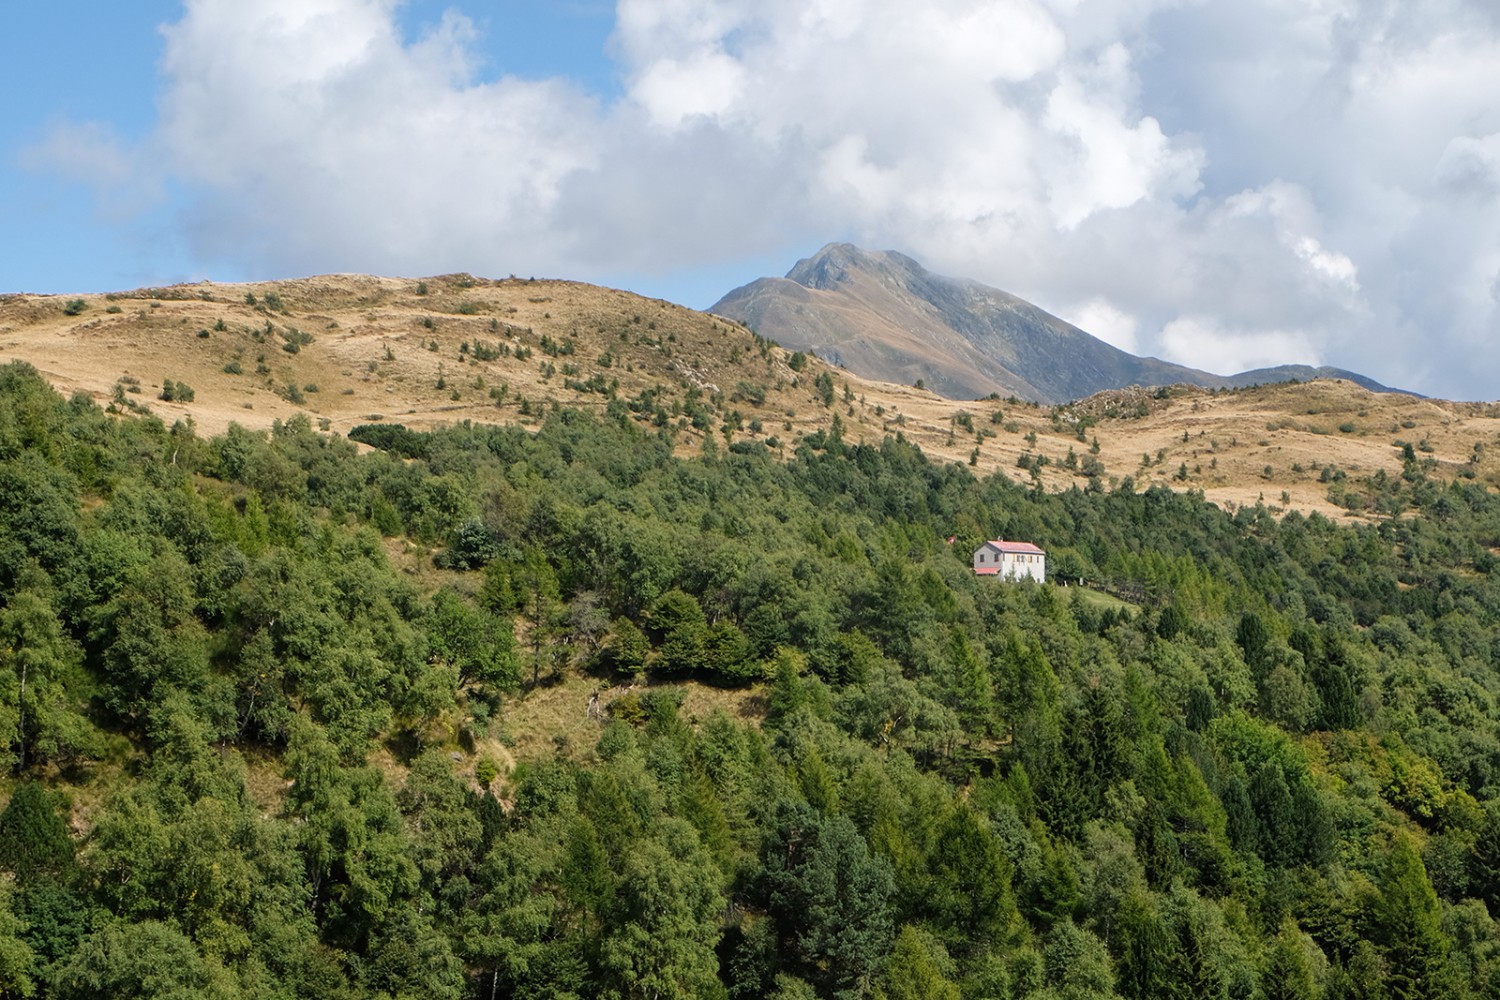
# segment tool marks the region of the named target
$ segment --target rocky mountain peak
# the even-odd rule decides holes
[[[924,386],[953,398],[973,398],[998,393],[1052,404],[1130,385],[1159,386],[1178,382],[1219,388],[1308,377],[1310,370],[1290,365],[1228,377],[1126,353],[1024,300],[973,280],[935,275],[912,258],[893,251],[872,252],[837,241],[795,264],[783,279],[761,279],[729,293],[710,310],[740,321],[790,349],[814,351],[865,377]],[[1362,377],[1335,369],[1317,369],[1318,374],[1349,377],[1371,388],[1385,388]]]

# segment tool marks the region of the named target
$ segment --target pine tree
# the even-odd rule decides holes
[[[1441,925],[1441,907],[1416,847],[1409,836],[1400,836],[1394,845],[1388,860],[1375,915],[1378,942],[1382,947],[1387,967],[1387,989],[1394,1000],[1434,1000],[1451,995],[1446,974],[1446,960],[1451,944]]]
[[[946,976],[952,964],[941,943],[912,925],[905,925],[897,937],[884,979],[875,991],[876,1000],[960,1000],[961,995],[958,985]]]
[[[928,866],[932,873],[928,901],[936,928],[947,944],[956,948],[980,949],[1006,942],[1014,935],[1020,923],[1013,892],[1011,864],[1002,851],[999,842],[985,821],[965,804],[954,808],[939,832]]]
[[[1309,956],[1309,948],[1314,946],[1298,929],[1294,920],[1288,915],[1283,921],[1277,936],[1271,941],[1263,960],[1261,970],[1261,995],[1264,1000],[1316,1000],[1318,993]]]
[[[13,872],[23,881],[44,874],[59,875],[70,871],[74,862],[74,847],[66,826],[47,793],[38,782],[27,781],[18,786],[0,817],[0,868]]]
[[[1158,1000],[1169,992],[1174,961],[1174,944],[1153,904],[1148,900],[1138,895],[1128,898],[1121,914],[1121,931],[1124,941],[1124,951],[1119,963],[1119,992],[1130,1000]]]

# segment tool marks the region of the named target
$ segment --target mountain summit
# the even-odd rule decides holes
[[[1320,377],[1343,377],[1380,392],[1387,387],[1342,369],[1284,366],[1226,377],[1122,351],[1026,301],[976,281],[933,274],[911,258],[893,251],[872,252],[844,243],[834,243],[796,264],[784,278],[761,278],[724,296],[710,311],[741,322],[790,349],[811,351],[864,377],[924,386],[950,398],[976,398],[996,393],[1051,403],[1081,398],[1106,389],[1185,383],[1209,387],[1230,387]]]

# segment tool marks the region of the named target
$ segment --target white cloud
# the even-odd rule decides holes
[[[1434,170],[1434,179],[1439,186],[1457,196],[1468,196],[1483,201],[1500,195],[1500,132],[1481,137],[1462,135],[1456,136],[1449,141]]]
[[[1283,364],[1320,365],[1319,356],[1308,335],[1301,331],[1225,329],[1213,317],[1179,317],[1167,324],[1161,335],[1164,359],[1198,367],[1220,374],[1229,374]]]
[[[122,203],[173,182],[190,192],[182,226],[204,264],[266,274],[338,270],[562,274],[590,281],[695,268],[842,239],[908,252],[941,272],[978,278],[1072,315],[1119,343],[1207,368],[1319,358],[1420,390],[1493,397],[1486,373],[1500,368],[1500,103],[1500,20],[1489,0],[1439,0],[1417,7],[1338,0],[827,0],[618,0],[613,53],[624,95],[602,105],[565,81],[478,76],[486,40],[457,7],[423,39],[402,38],[394,0],[189,0],[183,18],[166,30],[159,128],[140,148],[126,148],[88,127],[61,129],[33,155],[71,168]]]
[[[1048,98],[1044,125],[1063,142],[1063,155],[1050,172],[1058,178],[1052,189],[1053,212],[1061,229],[1071,229],[1090,215],[1103,209],[1122,208],[1156,197],[1186,197],[1197,191],[1201,154],[1192,146],[1174,150],[1155,119],[1145,116],[1132,122],[1124,107],[1112,106],[1132,85],[1128,54],[1122,45],[1109,46],[1093,66],[1086,67],[1082,75],[1065,74]]]
[[[646,110],[655,124],[664,127],[680,126],[694,116],[718,117],[732,107],[739,99],[745,75],[740,63],[721,52],[709,52],[696,55],[687,60],[660,60],[649,67],[634,81],[633,94]]]
[[[1117,348],[1135,354],[1138,349],[1139,320],[1103,299],[1093,299],[1074,308],[1064,310],[1063,315],[1069,322]]]

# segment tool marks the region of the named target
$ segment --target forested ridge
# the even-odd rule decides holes
[[[1402,514],[1372,525],[1218,507],[1160,487],[1046,493],[932,462],[898,438],[873,447],[815,432],[784,463],[755,442],[674,458],[671,428],[644,428],[621,402],[598,414],[556,409],[538,431],[470,424],[422,434],[382,424],[356,430],[372,451],[294,419],[265,434],[234,428],[212,441],[149,417],[113,418],[83,396],[65,401],[28,365],[0,367],[0,843],[0,996],[174,997],[1386,998],[1500,996],[1500,677],[1500,497],[1476,483],[1436,484],[1419,465],[1361,486]],[[525,700],[578,675],[635,686],[601,710],[593,742],[557,739],[509,771],[485,747],[511,742]],[[969,554],[994,536],[1037,541],[1065,588],[975,578]],[[684,683],[756,693],[749,712],[690,715],[680,704]]]

